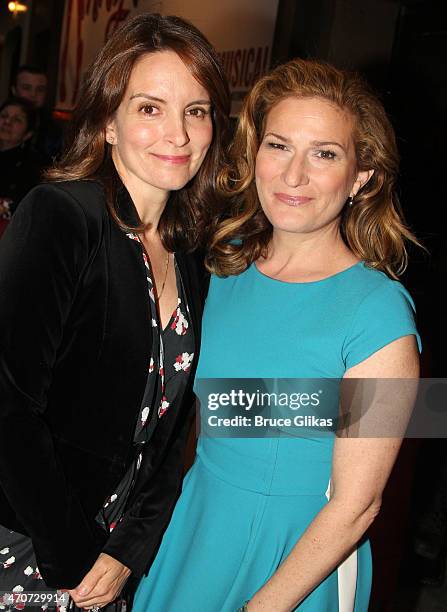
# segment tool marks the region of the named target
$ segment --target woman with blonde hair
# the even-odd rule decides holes
[[[196,376],[196,389],[201,397],[201,379],[355,379],[418,378],[418,340],[411,297],[397,279],[407,264],[405,241],[417,242],[404,222],[395,192],[398,157],[394,133],[381,104],[359,77],[323,63],[296,59],[275,69],[257,83],[244,104],[231,154],[231,163],[220,175],[220,186],[229,199],[229,212],[216,226],[208,256],[208,268],[213,274],[204,313],[201,355]],[[200,436],[197,454],[154,565],[138,589],[135,610],[234,612],[238,609],[256,611],[367,612],[371,582],[371,555],[365,533],[379,511],[383,490],[400,447],[401,439],[393,430],[389,437],[350,437],[312,430],[280,430],[275,435],[243,440],[235,436]]]

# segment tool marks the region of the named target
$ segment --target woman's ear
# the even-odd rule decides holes
[[[374,170],[370,169],[372,170],[367,170],[358,172],[357,177],[352,187],[350,195],[351,197],[355,197],[358,192],[370,179],[374,173]]]
[[[106,125],[105,132],[105,138],[108,143],[112,145],[116,144],[117,140],[116,135],[115,124],[114,120],[112,120]]]

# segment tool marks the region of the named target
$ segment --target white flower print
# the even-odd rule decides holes
[[[24,591],[24,587],[20,585],[16,585],[12,590],[12,592],[17,593],[23,592]]]
[[[107,507],[117,499],[117,494],[112,494],[107,500],[103,507],[104,508],[106,508]]]
[[[24,571],[23,573],[28,576],[34,573],[34,571],[32,567],[31,566],[27,566]]]
[[[149,373],[152,373],[154,370],[155,363],[153,358],[151,356],[149,367]]]
[[[167,401],[166,397],[163,397],[161,404],[158,411],[158,416],[161,417],[166,412],[170,405],[170,402]]]
[[[14,556],[9,557],[6,561],[2,563],[3,568],[8,568],[15,563],[15,559],[16,560]]]
[[[177,359],[176,360],[174,364],[174,368],[177,372],[182,370],[186,372],[187,371],[188,371],[191,365],[194,355],[194,353],[189,353],[185,352],[175,358]]]
[[[178,305],[176,312],[173,323],[171,325],[171,329],[175,330],[176,334],[181,335],[185,335],[189,326],[188,320],[186,319],[179,306]],[[180,304],[180,299],[179,302]]]
[[[0,554],[8,554],[10,550],[7,546],[5,549],[4,547],[1,551],[0,549]]]
[[[146,422],[149,415],[150,410],[149,407],[146,406],[143,410],[141,414],[141,420],[142,426],[144,426]]]

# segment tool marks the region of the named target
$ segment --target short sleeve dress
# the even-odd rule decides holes
[[[283,436],[246,439],[202,436],[199,440],[196,461],[185,479],[182,493],[156,559],[147,577],[141,581],[134,604],[134,611],[165,610],[172,612],[234,612],[272,576],[316,515],[328,501],[327,493],[330,478],[334,435],[323,437],[297,437]],[[417,334],[411,297],[402,285],[361,262],[343,271],[320,281],[304,283],[286,283],[264,276],[253,263],[242,275],[212,279],[204,315],[201,353],[196,378],[342,378],[345,371],[400,337]],[[367,612],[371,586],[372,568],[369,543],[365,538],[347,559],[318,585],[296,609],[302,612]]]

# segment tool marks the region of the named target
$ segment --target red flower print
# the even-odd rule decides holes
[[[185,352],[180,355],[177,356],[174,364],[174,368],[177,372],[182,370],[186,372],[188,371],[191,365],[194,355],[194,353],[189,353]]]
[[[169,408],[170,404],[165,396],[163,396],[160,407],[159,406],[158,415],[160,419],[163,415],[164,415],[168,408]]]

